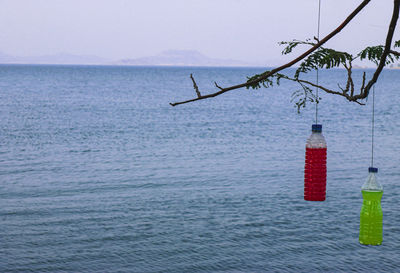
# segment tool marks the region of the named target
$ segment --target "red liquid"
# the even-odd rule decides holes
[[[327,148],[306,148],[305,168],[304,185],[304,199],[308,201],[324,201],[326,196],[326,158]]]

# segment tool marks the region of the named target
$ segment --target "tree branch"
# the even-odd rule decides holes
[[[190,74],[190,77],[193,83],[193,86],[198,97],[201,97],[201,94],[197,85],[194,79],[192,74]]]
[[[217,82],[214,82],[216,87],[221,90],[223,90],[223,88],[218,85]]]
[[[337,91],[331,90],[323,86],[315,84],[311,82],[304,80],[302,80],[298,79],[297,81],[307,84],[320,89],[326,92],[326,93],[338,95],[342,96],[346,98],[350,101],[353,101],[361,105],[365,105],[365,104],[360,102],[356,100],[353,100],[353,97],[347,94],[347,90],[343,90],[343,92],[339,92]],[[292,80],[296,81],[295,79]],[[354,90],[350,91],[353,92],[353,91]]]
[[[359,99],[363,99],[367,97],[371,88],[376,82],[382,70],[386,63],[386,58],[391,51],[391,48],[392,40],[396,26],[399,16],[400,4],[400,0],[394,0],[393,12],[386,39],[385,47],[381,57],[377,68],[374,73],[373,77],[371,79],[367,84],[365,88],[361,90],[360,94],[353,97],[354,101],[358,100]]]
[[[364,0],[338,27],[312,47],[301,55],[293,60],[279,67],[274,69],[267,73],[263,73],[260,77],[244,83],[224,88],[217,92],[206,95],[200,95],[196,92],[199,97],[192,99],[180,102],[170,103],[171,106],[174,106],[199,100],[215,97],[229,91],[253,85],[263,81],[272,75],[295,64],[306,57],[325,43],[337,34],[372,0]],[[395,0],[396,2],[400,1],[400,0]]]
[[[389,54],[390,52],[392,54],[400,57],[400,52],[394,51],[395,50],[390,50]]]
[[[332,90],[328,88],[318,84],[305,80],[304,80],[297,78],[292,78],[282,74],[279,74],[279,78],[280,77],[284,79],[292,81],[297,82],[304,88],[304,84],[306,84],[316,88],[318,88],[330,94],[339,95],[344,97],[350,101],[353,101],[361,105],[365,105],[365,104],[353,99],[353,96],[348,94],[349,89],[352,95],[354,91],[354,85],[352,81],[351,74],[351,68],[346,66],[346,68],[348,72],[348,78],[345,90],[339,86],[339,88],[343,91],[341,92]]]

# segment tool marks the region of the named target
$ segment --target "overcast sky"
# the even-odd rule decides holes
[[[278,41],[313,37],[317,31],[318,0],[0,0],[0,52],[21,56],[54,54],[62,52],[74,54],[90,54],[110,59],[133,58],[154,55],[164,50],[173,49],[196,50],[210,57],[242,60],[244,61],[278,63],[285,59],[279,55],[282,48],[277,45]],[[373,0],[349,26],[330,42],[328,46],[355,51],[368,44],[383,44],[392,11],[393,0]],[[321,15],[321,37],[333,30],[362,0],[322,0]],[[394,37],[400,39],[399,25]]]

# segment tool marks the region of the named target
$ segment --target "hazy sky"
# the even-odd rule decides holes
[[[276,63],[285,60],[280,54],[281,48],[277,45],[278,41],[313,37],[317,30],[317,22],[318,0],[0,0],[0,52],[21,56],[54,54],[62,52],[74,54],[91,54],[111,59],[134,58],[156,54],[164,50],[173,49],[187,49],[196,50],[210,57],[235,59],[254,62],[259,61]],[[368,44],[383,44],[392,11],[393,0],[373,0],[357,18],[352,21],[348,27],[327,45],[341,49],[347,48],[355,51]],[[321,15],[321,38],[343,21],[346,17],[362,0],[322,0]],[[400,25],[394,36],[400,40]]]

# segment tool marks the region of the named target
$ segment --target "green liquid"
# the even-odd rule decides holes
[[[372,191],[362,190],[363,200],[363,204],[361,209],[360,218],[360,224],[359,243],[366,245],[380,245],[382,242],[382,210],[380,202],[384,191]]]

